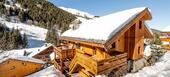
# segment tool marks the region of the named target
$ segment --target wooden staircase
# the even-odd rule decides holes
[[[72,73],[81,71],[81,73],[90,73],[87,75],[92,75],[93,76],[96,72],[97,74],[97,65],[95,61],[96,60],[94,60],[90,58],[88,58],[88,56],[83,55],[79,53],[76,53],[75,57],[73,58],[71,63],[69,67],[69,73],[71,74]],[[86,72],[79,68],[85,68],[85,70],[89,70],[90,71]]]
[[[111,77],[113,76],[114,77],[118,77],[125,73],[126,73],[127,69],[127,54],[125,53],[126,54],[121,54],[108,59],[103,60],[99,61],[97,61],[88,56],[84,55],[80,53],[76,53],[75,57],[73,58],[71,63],[69,67],[69,74],[75,73],[78,72],[84,77],[93,77],[97,75],[103,74],[107,75],[111,75]],[[112,72],[113,74],[113,75],[111,74]]]

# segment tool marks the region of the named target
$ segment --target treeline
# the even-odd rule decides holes
[[[3,4],[5,3],[9,3],[10,2],[5,2],[5,0],[0,0],[1,1],[3,2],[0,5],[0,9],[1,13],[6,14],[4,13],[8,13],[8,15],[13,15],[13,14],[17,15],[22,22],[27,22],[25,21],[30,20],[35,24],[39,26],[44,28],[51,29],[52,26],[57,25],[58,25],[58,29],[62,30],[62,32],[68,29],[70,23],[76,19],[76,16],[61,9],[56,7],[56,6],[46,0],[17,0],[13,2],[15,2],[13,5],[14,8],[11,8],[7,10],[6,9]],[[15,4],[16,4],[16,3],[21,5],[21,8],[19,8],[14,5]]]
[[[14,30],[14,27],[11,31],[10,29],[6,27],[6,25],[0,23],[0,50],[8,50],[15,49],[26,48],[28,46],[27,42],[28,44],[27,39],[27,38],[25,34],[22,36],[17,28],[17,30]]]

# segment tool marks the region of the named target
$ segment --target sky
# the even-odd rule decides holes
[[[58,6],[66,7],[67,8],[71,8],[87,12],[94,15],[98,16],[102,16],[113,13],[124,10],[139,7],[148,7],[151,11],[152,16],[152,20],[148,22],[148,26],[152,28],[158,29],[159,30],[163,30],[167,27],[170,26],[170,0],[48,0],[51,2],[55,5]]]

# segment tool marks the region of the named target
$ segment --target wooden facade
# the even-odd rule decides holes
[[[152,35],[147,27],[144,23],[145,20],[150,20],[151,18],[150,12],[146,9],[137,16],[131,22],[127,23],[125,27],[124,27],[114,36],[103,44],[104,43],[99,43],[88,41],[86,41],[72,37],[60,37],[60,46],[56,47],[55,52],[56,56],[54,61],[53,62],[57,69],[61,70],[64,73],[69,73],[70,75],[75,73],[79,73],[84,77],[93,77],[99,75],[104,74],[110,77],[119,77],[124,74],[127,73],[128,66],[127,61],[130,60],[137,60],[143,57],[144,45],[144,38],[152,38]]]
[[[51,46],[38,53],[31,57],[42,60],[48,63],[51,63],[50,55],[54,50],[53,46]]]
[[[164,48],[170,50],[170,32],[160,32],[160,39],[162,43]]]
[[[39,63],[27,61],[25,61],[14,59],[7,59],[7,60],[1,63],[0,64],[0,77],[23,77],[29,75],[38,71],[42,69],[44,65],[43,63]]]

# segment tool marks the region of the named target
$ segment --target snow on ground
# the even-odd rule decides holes
[[[155,65],[151,66],[144,67],[144,68],[140,70],[136,73],[130,73],[124,76],[125,77],[169,77],[170,75],[170,51],[166,52],[164,56],[161,57],[160,62],[155,63]]]
[[[162,45],[169,45],[169,42],[162,42]]]
[[[11,28],[17,29],[17,27],[20,31],[22,35],[23,34],[25,33],[28,37],[28,42],[29,48],[38,47],[42,46],[45,42],[44,41],[46,36],[47,30],[43,28],[37,27],[39,26],[31,25],[30,25],[22,23],[18,22],[20,23],[16,23],[8,22],[6,21],[1,18],[1,20],[0,18],[1,22],[6,24],[8,28],[13,29]]]
[[[151,51],[150,45],[149,45],[145,47],[144,52],[144,56],[150,56],[152,52]]]
[[[145,7],[139,7],[141,8],[136,8],[123,11],[115,13],[105,16],[90,20],[79,25],[81,26],[76,30],[71,30],[71,29],[63,33],[62,36],[75,37],[79,38],[90,39],[105,40],[105,41],[116,34],[119,30],[132,20],[140,13],[144,10],[148,8]]]
[[[66,77],[58,70],[54,68],[56,67],[53,66],[49,66],[51,67],[48,67],[40,71],[35,73],[28,76],[25,77]]]

